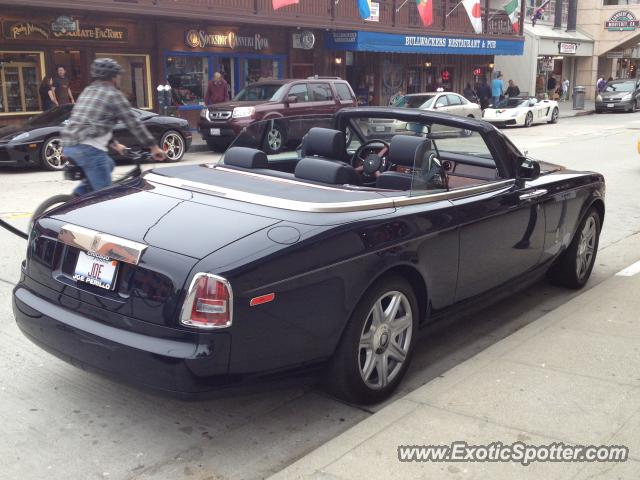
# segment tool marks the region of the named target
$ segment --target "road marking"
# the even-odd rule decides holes
[[[637,262],[616,273],[616,276],[630,277],[640,273],[640,261]]]
[[[10,220],[12,219],[29,218],[31,217],[33,213],[31,212],[21,212],[17,213],[11,213],[0,215],[0,218],[4,219],[8,219]]]

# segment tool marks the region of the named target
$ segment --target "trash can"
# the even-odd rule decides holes
[[[573,92],[573,110],[583,110],[585,103],[585,92],[586,90],[584,86],[575,86]]]

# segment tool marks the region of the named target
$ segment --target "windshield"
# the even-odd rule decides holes
[[[285,86],[280,84],[261,84],[257,85],[251,85],[243,89],[235,96],[233,100],[238,101],[276,101],[281,98]]]
[[[604,92],[633,92],[635,88],[635,82],[619,82],[617,83],[611,83],[606,86]]]
[[[410,96],[404,96],[400,97],[394,102],[393,106],[401,108],[419,108],[428,101],[433,99],[435,95],[414,95]]]
[[[26,122],[29,125],[33,126],[56,125],[60,124],[69,117],[72,109],[72,105],[64,105],[66,106],[57,107],[49,110],[39,115],[32,118]]]
[[[512,108],[523,107],[528,105],[529,100],[517,98],[512,98],[514,99],[506,99],[499,103],[498,108]]]

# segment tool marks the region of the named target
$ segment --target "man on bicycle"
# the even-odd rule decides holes
[[[154,160],[161,161],[165,159],[165,153],[157,144],[154,138],[133,112],[130,103],[119,89],[123,69],[115,60],[107,58],[95,59],[91,67],[92,84],[86,87],[77,100],[68,123],[62,134],[64,154],[83,170],[87,180],[74,189],[74,195],[79,196],[111,185],[111,173],[115,164],[107,152],[110,147],[122,156],[127,148],[113,138],[113,129],[118,121],[122,121],[134,135],[143,147],[149,148]]]

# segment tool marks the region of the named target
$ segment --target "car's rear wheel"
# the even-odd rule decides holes
[[[327,382],[329,390],[338,397],[350,402],[362,404],[370,404],[382,401],[391,395],[405,374],[411,359],[417,327],[418,311],[416,296],[409,283],[401,277],[391,276],[377,281],[367,292],[356,307],[346,328],[327,372]]]
[[[549,280],[556,285],[577,289],[581,288],[585,285],[589,278],[595,262],[599,243],[599,237],[601,229],[601,218],[597,208],[592,208],[580,223],[572,241],[569,247],[565,250],[547,273]]]
[[[282,127],[278,123],[275,122],[267,129],[263,143],[263,149],[265,153],[270,154],[276,154],[281,152],[285,144],[285,135]]]
[[[557,107],[553,109],[550,121],[548,122],[552,124],[557,123],[559,115],[559,110]]]
[[[168,160],[172,162],[179,162],[183,157],[186,151],[185,144],[185,140],[179,132],[173,130],[169,130],[163,134],[160,143],[162,149],[163,149]]]
[[[532,112],[528,112],[526,115],[524,125],[527,128],[531,126],[533,122],[533,116]]]
[[[50,137],[44,141],[40,151],[40,163],[43,168],[50,171],[62,170],[67,163],[62,154],[62,143],[60,137]]]

